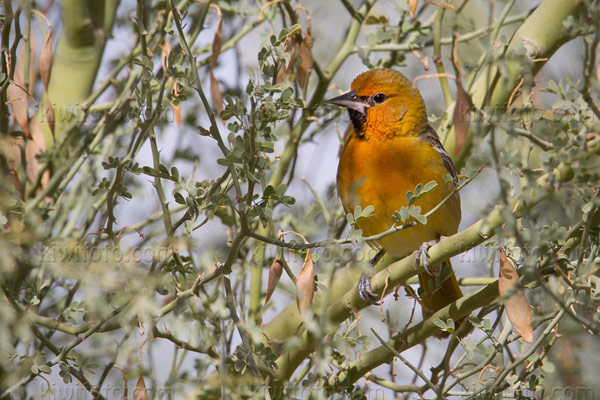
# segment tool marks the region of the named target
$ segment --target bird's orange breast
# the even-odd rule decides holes
[[[341,152],[337,180],[338,191],[346,212],[353,212],[356,206],[366,207],[370,205],[374,206],[374,215],[358,222],[357,227],[363,231],[363,236],[371,236],[389,229],[393,224],[392,214],[406,204],[406,191],[413,190],[420,183],[424,185],[433,180],[439,184],[434,190],[413,204],[421,207],[423,215],[430,210],[445,198],[453,190],[453,184],[445,182],[443,178],[448,172],[435,148],[425,142],[418,136],[399,136],[383,139],[361,139],[355,136],[351,136]],[[457,193],[429,218],[426,225],[420,224],[385,237],[377,241],[385,250],[397,256],[404,256],[417,249],[424,242],[436,239],[456,233],[460,219],[460,201]]]

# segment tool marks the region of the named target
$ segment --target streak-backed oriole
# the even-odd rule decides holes
[[[421,207],[423,215],[452,193],[456,181],[445,181],[443,177],[449,173],[456,179],[455,167],[442,145],[436,133],[428,122],[425,104],[417,88],[402,73],[389,69],[374,69],[359,75],[352,83],[350,92],[329,100],[330,103],[347,107],[352,124],[348,128],[341,151],[337,177],[337,188],[346,212],[353,212],[356,206],[364,208],[370,205],[374,206],[374,215],[356,222],[364,236],[376,235],[390,228],[394,222],[392,217],[395,211],[407,206],[406,193],[420,184],[436,181],[438,186],[413,204]],[[422,253],[426,262],[428,245],[441,237],[456,234],[461,217],[460,200],[457,192],[428,218],[426,224],[419,224],[384,237],[371,244],[399,257],[404,257],[418,249],[417,260]],[[434,274],[423,272],[419,274],[423,312],[427,316],[461,297],[462,293],[449,261]],[[374,300],[368,286],[361,297]]]

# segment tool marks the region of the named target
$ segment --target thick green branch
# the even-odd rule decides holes
[[[537,73],[545,63],[564,42],[570,39],[563,24],[570,17],[576,15],[578,3],[574,1],[552,0],[544,0],[515,32],[505,52],[504,68],[500,71],[497,65],[490,66],[489,74],[484,71],[475,82],[471,91],[473,103],[477,108],[489,107],[493,115],[506,111],[510,96],[520,80],[523,62],[516,56],[523,47],[527,50],[527,55],[532,65],[532,73]],[[464,147],[454,161],[458,168],[462,167],[469,154],[473,138],[473,132],[469,131]],[[454,154],[456,142],[453,126],[444,140],[444,146],[449,154]],[[443,125],[448,126],[452,123],[451,118],[453,114],[454,103],[447,110],[448,117]]]
[[[106,41],[110,35],[119,1],[113,0],[94,1],[70,0],[62,0],[61,4],[63,19],[63,31],[54,51],[51,77],[49,85],[48,95],[54,109],[55,119],[55,132],[56,138],[61,138],[64,128],[78,115],[77,110],[92,92],[93,87],[103,54]],[[50,131],[43,106],[37,116],[42,125],[48,145],[54,143],[54,138]],[[97,29],[97,24],[103,28]]]
[[[422,342],[440,329],[432,323],[436,318],[446,322],[451,317],[455,322],[468,315],[476,309],[491,303],[499,296],[498,282],[494,281],[483,288],[464,297],[438,311],[430,317],[425,320],[394,336],[383,345],[361,355],[347,366],[349,367],[338,375],[331,376],[328,381],[329,386],[336,389],[352,384],[371,370],[384,363],[393,361],[394,353],[390,351],[390,347],[400,353]]]

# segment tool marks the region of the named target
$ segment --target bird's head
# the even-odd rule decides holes
[[[419,135],[427,125],[426,107],[418,90],[404,75],[397,71],[389,69],[373,69],[358,75],[351,84],[351,91],[345,94],[328,100],[329,103],[345,107],[348,109],[355,133],[360,139],[384,139],[399,136],[408,136]]]

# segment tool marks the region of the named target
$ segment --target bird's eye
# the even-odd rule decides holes
[[[373,96],[373,99],[375,103],[383,103],[387,98],[387,96],[386,95],[382,93],[378,93]]]

